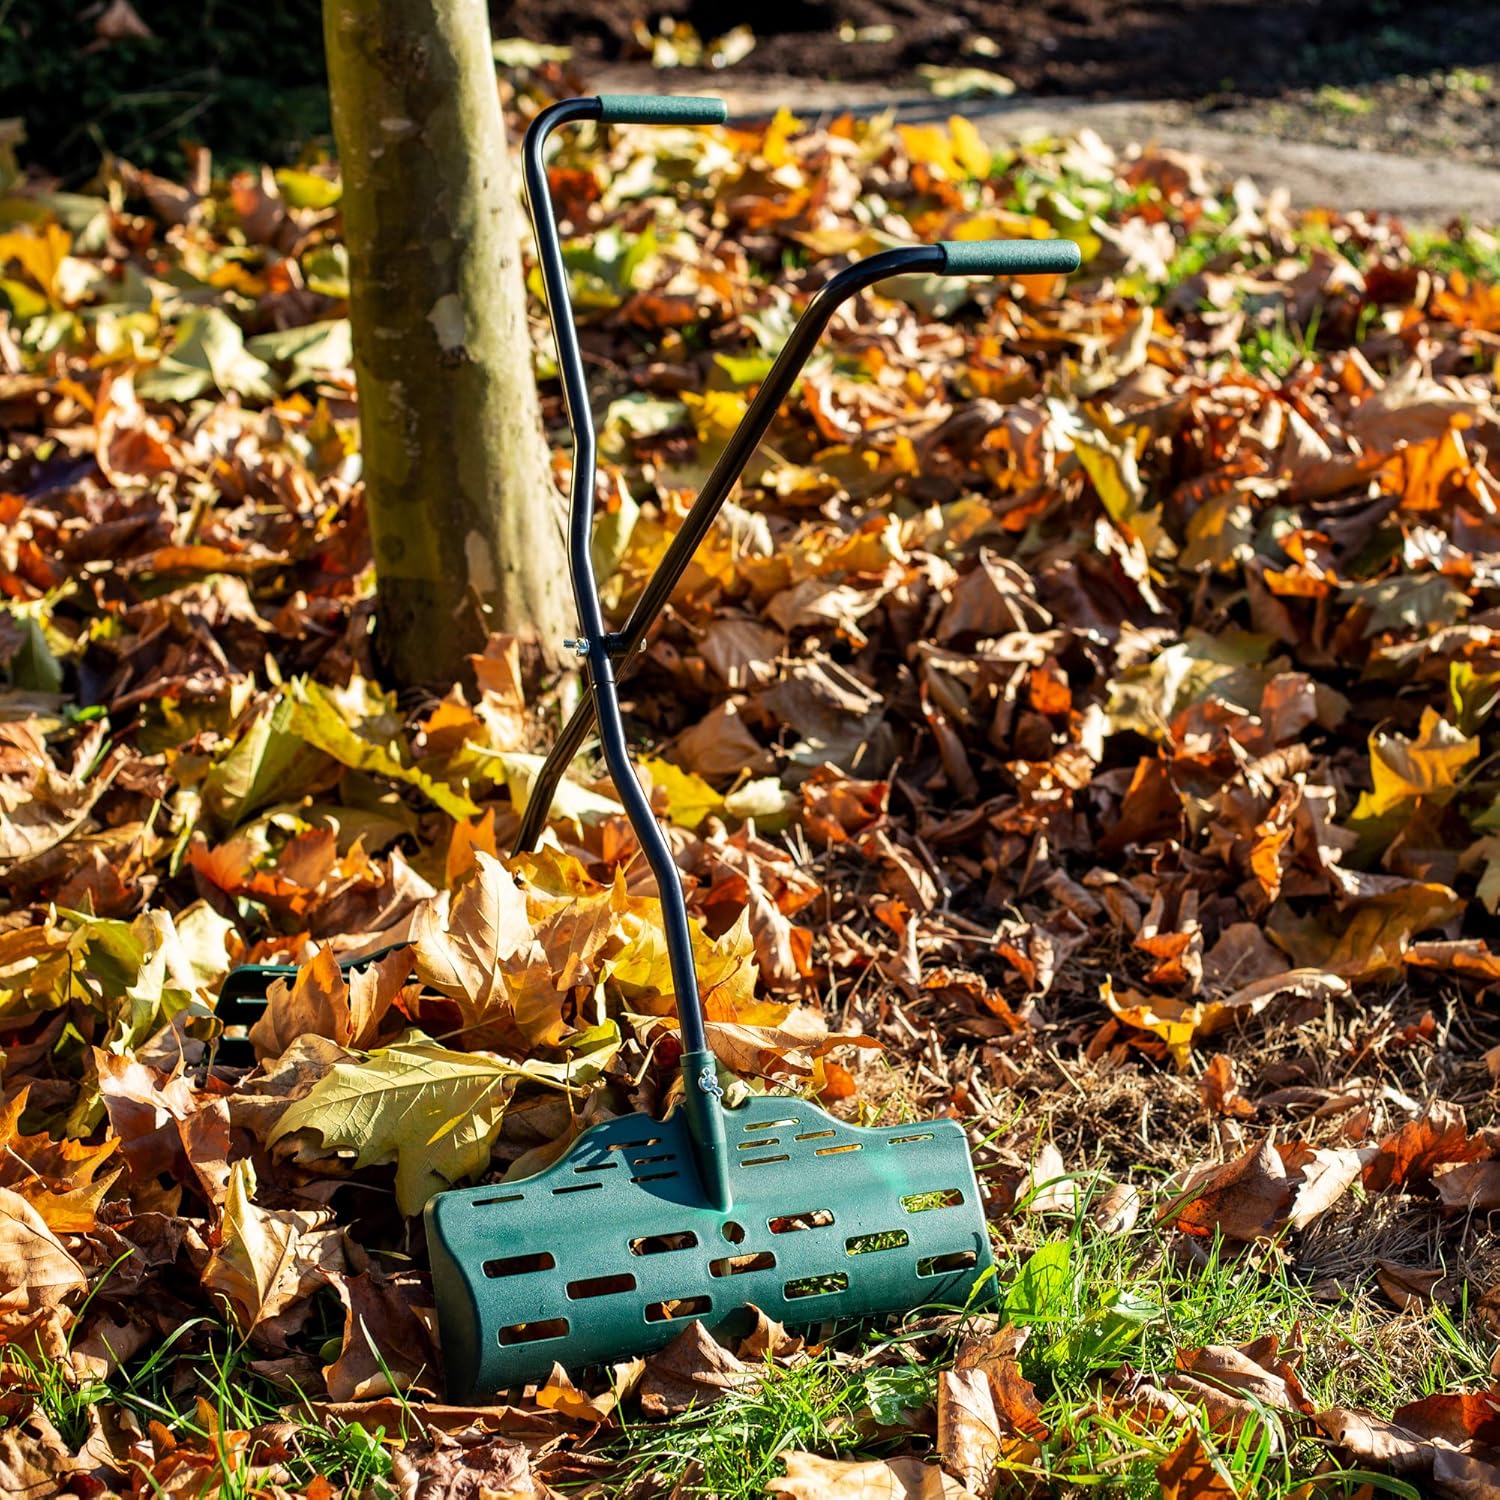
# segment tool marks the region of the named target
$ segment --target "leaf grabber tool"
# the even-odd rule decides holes
[[[456,1402],[543,1377],[556,1361],[572,1368],[649,1352],[671,1340],[691,1317],[715,1327],[732,1323],[751,1304],[790,1325],[903,1311],[926,1303],[963,1304],[993,1263],[965,1133],[952,1119],[877,1129],[854,1127],[795,1096],[757,1096],[738,1108],[726,1108],[705,1030],[683,891],[670,848],[632,765],[617,692],[616,666],[628,666],[838,306],[866,287],[900,274],[1015,275],[1073,271],[1079,254],[1072,242],[963,242],[889,249],[838,271],[812,297],[622,630],[607,629],[589,552],[597,460],[589,399],[544,160],[546,140],[557,127],[573,122],[715,124],[726,118],[719,100],[602,95],[558,102],[536,117],[523,144],[527,195],[574,447],[569,518],[570,571],[581,633],[574,643],[590,689],[533,783],[517,847],[532,848],[560,777],[595,721],[607,765],[657,883],[678,1009],[683,1098],[664,1121],[639,1113],[592,1127],[554,1165],[530,1178],[438,1194],[426,1206],[426,1227],[449,1395]]]

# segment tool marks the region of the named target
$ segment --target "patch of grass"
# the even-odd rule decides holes
[[[1044,1218],[1014,1221],[1029,1238],[1003,1254],[998,1296],[1001,1319],[1029,1331],[1020,1366],[1036,1391],[1049,1432],[1034,1463],[1017,1466],[1017,1475],[1052,1493],[1148,1497],[1159,1493],[1156,1467],[1184,1438],[1182,1418],[1164,1410],[1157,1420],[1143,1404],[1117,1411],[1110,1399],[1110,1375],[1127,1364],[1134,1378],[1159,1387],[1177,1370],[1177,1352],[1210,1344],[1245,1344],[1267,1333],[1279,1334],[1288,1353],[1302,1353],[1298,1375],[1313,1406],[1366,1406],[1381,1413],[1430,1393],[1487,1385],[1487,1355],[1469,1329],[1466,1312],[1397,1315],[1357,1297],[1323,1300],[1275,1255],[1249,1256],[1217,1244],[1186,1250],[1181,1241],[1154,1227],[1118,1237],[1094,1232],[1082,1205],[1075,1220],[1051,1238]],[[768,1368],[762,1378],[715,1403],[660,1424],[630,1423],[604,1452],[617,1461],[619,1490],[650,1482],[664,1490],[682,1482],[681,1494],[748,1500],[779,1474],[785,1452],[808,1449],[831,1457],[877,1458],[897,1450],[873,1433],[935,1400],[938,1373],[951,1364],[952,1351],[909,1347],[925,1336],[917,1313],[908,1330],[881,1337],[856,1327],[829,1341],[817,1357],[798,1368]],[[1320,1470],[1321,1493],[1331,1496],[1372,1492],[1417,1497],[1409,1483],[1374,1474],[1327,1471],[1328,1451],[1283,1413],[1264,1407],[1233,1436],[1212,1432],[1200,1415],[1199,1437],[1240,1494],[1288,1495]]]
[[[1300,329],[1286,317],[1284,310],[1278,310],[1272,322],[1251,324],[1239,343],[1240,358],[1246,369],[1255,374],[1272,375],[1283,380],[1305,360],[1315,360],[1318,322],[1316,314],[1306,329]]]
[[[384,1427],[369,1429],[357,1421],[330,1428],[319,1421],[304,1397],[299,1405],[250,1368],[251,1354],[246,1342],[226,1327],[201,1318],[180,1327],[142,1361],[122,1369],[108,1387],[108,1396],[134,1411],[143,1424],[155,1420],[181,1440],[214,1446],[218,1432],[247,1431],[272,1423],[292,1423],[294,1431],[287,1443],[291,1455],[282,1462],[293,1485],[302,1486],[321,1474],[351,1493],[363,1493],[373,1500],[396,1500],[396,1491],[390,1483],[392,1460]],[[256,1455],[221,1453],[214,1481],[223,1500],[248,1500],[262,1489],[250,1471]]]
[[[6,1384],[33,1391],[42,1410],[70,1449],[76,1450],[87,1438],[90,1426],[90,1408],[111,1396],[109,1385],[93,1379],[76,1381],[62,1361],[31,1354],[19,1346],[6,1350],[5,1367]]]
[[[1160,1425],[1122,1420],[1100,1401],[1100,1378],[1126,1361],[1147,1383],[1158,1384],[1176,1370],[1177,1351],[1209,1344],[1243,1344],[1273,1332],[1289,1347],[1300,1329],[1302,1386],[1314,1407],[1365,1405],[1380,1413],[1434,1392],[1487,1384],[1487,1356],[1459,1319],[1435,1309],[1424,1318],[1398,1317],[1361,1299],[1321,1300],[1277,1258],[1252,1259],[1215,1244],[1186,1255],[1183,1246],[1155,1229],[1118,1238],[1092,1233],[1081,1212],[1066,1238],[1046,1241],[1010,1271],[1003,1312],[1010,1321],[1032,1330],[1021,1364],[1044,1403],[1042,1417],[1051,1430],[1036,1470],[1051,1483],[1111,1494],[1146,1496],[1157,1493],[1156,1464],[1182,1440],[1180,1419],[1164,1416]],[[1307,1479],[1328,1454],[1275,1411],[1266,1410],[1231,1442],[1203,1431],[1202,1436],[1240,1493],[1284,1494]],[[1348,1478],[1347,1494],[1367,1482],[1388,1493],[1416,1494],[1399,1482],[1361,1474]]]
[[[685,1481],[676,1493],[742,1500],[763,1496],[767,1482],[783,1474],[781,1455],[801,1449],[837,1455],[864,1450],[857,1421],[862,1411],[879,1403],[893,1411],[930,1402],[936,1374],[919,1366],[858,1374],[840,1366],[831,1350],[801,1366],[785,1369],[769,1367],[764,1378],[726,1396],[711,1407],[694,1409],[664,1424],[627,1423],[608,1452],[621,1462],[615,1483],[620,1493],[652,1481],[664,1493],[679,1481]]]
[[[1464,225],[1450,231],[1435,231],[1413,228],[1408,231],[1407,244],[1414,263],[1445,275],[1459,270],[1472,279],[1491,281],[1500,280],[1500,239],[1489,233]]]
[[[1314,97],[1315,106],[1324,112],[1349,117],[1367,116],[1374,108],[1373,100],[1356,92],[1330,84],[1324,84],[1317,91]]]

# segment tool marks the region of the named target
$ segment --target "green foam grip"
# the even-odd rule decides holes
[[[942,241],[939,246],[946,256],[945,270],[948,274],[1002,276],[1045,274],[1066,274],[1076,271],[1082,263],[1079,248],[1072,240],[974,240],[970,241]]]
[[[727,120],[728,110],[723,100],[710,97],[600,94],[598,98],[601,108],[600,121],[609,124],[650,124],[695,126],[723,124]]]

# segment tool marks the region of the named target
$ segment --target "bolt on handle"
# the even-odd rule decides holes
[[[703,96],[666,96],[615,94],[601,94],[596,97],[600,106],[599,121],[608,124],[628,124],[706,126],[724,124],[729,114],[724,100]]]

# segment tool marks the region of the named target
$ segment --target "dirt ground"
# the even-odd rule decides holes
[[[655,71],[656,87],[755,93],[774,78],[838,80],[843,86],[877,85],[895,95],[924,94],[932,87],[919,68],[980,68],[1012,79],[1021,97],[1043,111],[1065,99],[1086,107],[1122,100],[1147,107],[1146,123],[1449,162],[1500,163],[1500,33],[1492,0],[1446,0],[1421,6],[1392,0],[1155,0],[1050,0],[1001,5],[993,0],[795,0],[748,6],[717,0],[557,0],[545,7],[505,0],[494,7],[495,34],[569,44],[581,69],[650,69],[648,42],[684,22],[707,40],[747,23],[755,34],[754,49],[728,69]],[[1466,212],[1486,189],[1453,187]]]

